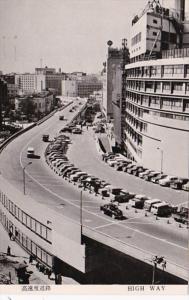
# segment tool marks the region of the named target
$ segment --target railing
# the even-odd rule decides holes
[[[183,49],[179,49],[163,50],[162,53],[162,58],[178,58],[189,57],[189,48],[181,48]]]

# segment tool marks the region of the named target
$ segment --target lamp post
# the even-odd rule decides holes
[[[166,261],[163,256],[154,256],[152,259],[153,265],[153,269],[152,280],[152,284],[155,284],[155,275],[157,267],[157,265],[161,265],[163,270],[163,273],[166,267]]]
[[[25,185],[25,170],[27,167],[28,166],[32,164],[32,162],[28,162],[28,164],[27,165],[23,167],[23,188],[24,196],[26,194]]]
[[[157,147],[157,149],[161,151],[161,168],[160,169],[162,174],[163,172],[163,150],[161,148]]]
[[[82,212],[83,214],[82,207],[82,203],[83,205],[82,200],[82,192],[81,190],[80,197],[80,227],[81,241],[81,245],[82,243],[82,238],[83,224],[83,219]]]

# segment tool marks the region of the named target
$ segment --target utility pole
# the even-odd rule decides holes
[[[32,164],[31,160],[29,163],[28,161],[28,164],[24,167],[23,168],[23,190],[24,196],[26,193],[26,188],[25,175],[25,170],[27,167],[28,166]]]
[[[83,212],[83,208],[82,205],[83,207],[82,198],[82,190],[80,193],[80,230],[81,240],[81,244],[83,244],[82,238],[83,228],[83,214],[82,216]]]

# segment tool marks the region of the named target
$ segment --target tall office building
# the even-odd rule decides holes
[[[151,169],[162,171],[168,174],[176,175],[184,177],[188,177],[189,129],[189,49],[185,48],[186,37],[184,31],[184,22],[186,14],[185,7],[186,1],[172,1],[172,6],[162,7],[158,1],[151,1],[141,14],[136,16],[132,22],[131,45],[130,51],[131,63],[126,66],[126,73],[127,77],[126,86],[126,126],[124,138],[124,143],[127,155],[135,161]]]

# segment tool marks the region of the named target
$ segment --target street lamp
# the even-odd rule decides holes
[[[81,241],[81,245],[82,243],[82,238],[83,224],[83,215],[82,217],[83,210],[82,203],[83,205],[82,200],[82,192],[81,190],[80,197],[80,227]]]
[[[161,173],[163,173],[163,150],[161,148],[157,147],[158,148],[156,149],[161,151]]]
[[[25,170],[27,167],[28,166],[32,164],[31,160],[30,163],[29,161],[27,165],[23,167],[23,188],[24,196],[26,194],[25,187]]]
[[[164,271],[166,267],[166,261],[163,256],[154,256],[152,259],[153,265],[153,269],[152,280],[152,284],[155,284],[155,274],[157,267],[157,265],[161,265],[163,270]]]

